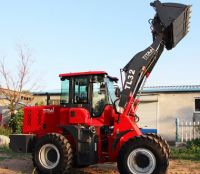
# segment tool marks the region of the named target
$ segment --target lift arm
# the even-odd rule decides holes
[[[153,20],[151,20],[151,26],[153,38],[153,42],[151,46],[144,50],[136,54],[130,61],[123,69],[125,73],[125,80],[123,84],[123,90],[122,90],[119,102],[120,111],[122,113],[130,99],[130,97],[135,98],[146,75],[147,77],[153,69],[155,65],[162,53],[165,46],[168,51],[175,47],[182,38],[188,33],[189,29],[190,8],[191,7],[183,4],[171,3],[162,3],[158,0],[157,0],[150,4],[152,5],[157,13],[156,14]]]
[[[162,39],[161,37],[157,37],[154,41],[153,44],[143,51],[140,52],[133,57],[130,61],[123,69],[126,75],[122,93],[120,99],[119,107],[125,107],[126,102],[130,95],[131,95],[134,97],[136,96],[138,91],[145,76],[148,76],[155,65],[156,63],[163,51],[164,46],[162,43]]]

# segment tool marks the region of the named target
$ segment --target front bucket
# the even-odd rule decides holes
[[[191,10],[191,6],[186,5],[182,4],[172,3],[162,3],[158,0],[150,4],[155,8],[155,9],[157,13],[154,18],[152,23],[153,25],[153,32],[155,37],[155,34],[163,34],[163,40],[166,48],[169,50],[175,47],[178,43],[189,31],[189,22]]]

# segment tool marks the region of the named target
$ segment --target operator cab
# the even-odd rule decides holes
[[[106,105],[112,105],[116,99],[115,90],[117,86],[118,78],[109,76],[106,72],[102,71],[90,71],[88,72],[73,73],[61,74],[59,75],[61,79],[61,100],[60,102],[61,106],[66,107],[80,107],[85,108],[90,112],[92,117],[97,117],[101,116],[102,112],[103,112]]]

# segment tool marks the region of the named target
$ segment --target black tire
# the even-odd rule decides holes
[[[33,164],[37,171],[42,174],[56,174],[69,173],[72,167],[73,159],[73,151],[71,146],[69,142],[64,136],[60,134],[52,133],[53,134],[48,134],[41,138],[37,141],[33,151],[32,156]]]
[[[145,134],[152,137],[156,139],[160,142],[161,142],[161,143],[164,147],[168,155],[168,157],[170,157],[171,151],[170,152],[170,147],[166,140],[163,139],[160,135],[152,133],[147,133],[149,134]]]
[[[143,135],[136,137],[129,140],[123,145],[119,152],[117,164],[120,174],[165,174],[167,171],[168,165],[169,165],[167,153],[161,143],[156,139],[150,136],[146,135]]]

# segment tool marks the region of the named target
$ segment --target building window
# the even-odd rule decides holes
[[[200,98],[195,98],[195,112],[200,112]]]
[[[30,100],[29,101],[33,100],[29,97],[21,96],[21,100],[28,100],[26,101]]]

